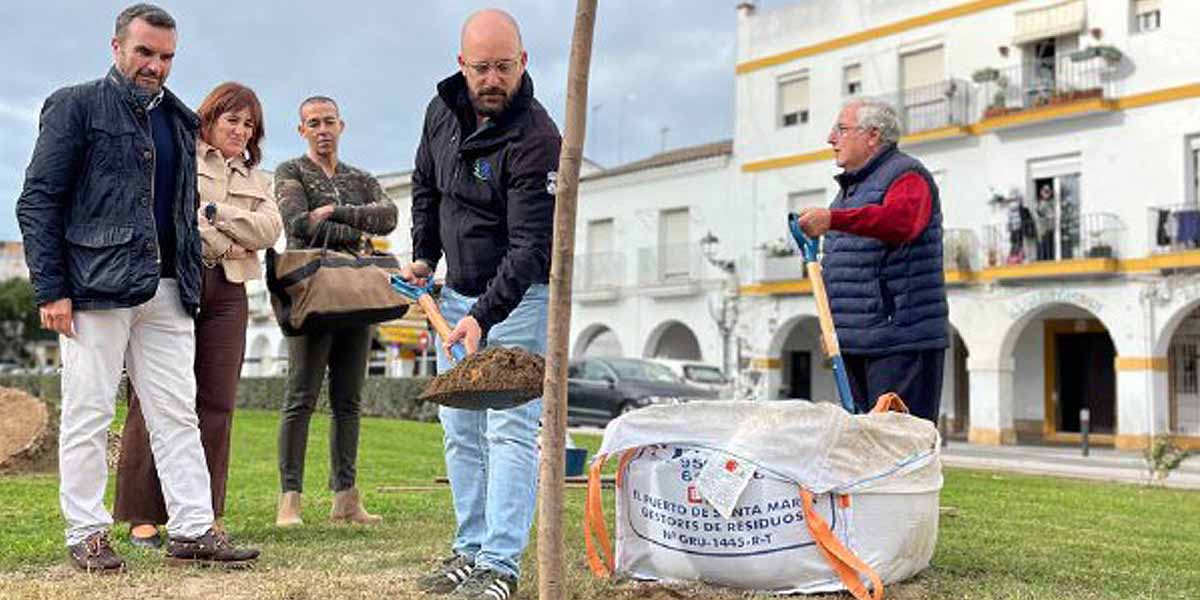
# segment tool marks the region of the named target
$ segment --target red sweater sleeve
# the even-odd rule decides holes
[[[882,204],[852,209],[831,210],[831,229],[860,236],[876,238],[890,245],[898,245],[913,241],[922,233],[930,221],[932,209],[932,195],[928,184],[918,172],[910,171],[897,179],[888,189]]]

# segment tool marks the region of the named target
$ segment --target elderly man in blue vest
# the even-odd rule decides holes
[[[889,392],[899,393],[914,415],[936,422],[939,413],[945,349],[948,345],[948,311],[943,274],[942,217],[937,184],[922,163],[897,149],[900,127],[896,110],[885,102],[857,99],[844,106],[827,139],[843,172],[835,177],[841,189],[830,208],[809,208],[800,212],[800,225],[809,236],[825,236],[823,265],[830,305],[858,412],[865,412],[879,395]]]

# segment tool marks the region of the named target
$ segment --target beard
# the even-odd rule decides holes
[[[511,106],[513,94],[498,87],[484,87],[477,90],[469,90],[469,97],[472,105],[477,114],[485,117],[494,118],[502,113]]]
[[[118,64],[118,68],[128,81],[136,87],[152,95],[157,94],[162,88],[165,82],[161,73],[155,73],[146,69],[134,71],[126,64]]]

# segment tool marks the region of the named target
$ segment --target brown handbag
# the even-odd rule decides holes
[[[288,250],[281,253],[271,249],[266,250],[266,280],[274,313],[285,336],[293,336],[338,330],[345,327],[366,325],[402,318],[409,310],[411,302],[393,289],[389,277],[400,272],[400,263],[394,255],[376,251],[360,254],[323,248]]]

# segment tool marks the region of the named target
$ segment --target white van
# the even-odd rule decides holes
[[[732,390],[732,384],[719,367],[697,361],[686,360],[653,358],[649,360],[668,367],[677,376],[689,384],[716,392],[722,397],[727,396]]]

